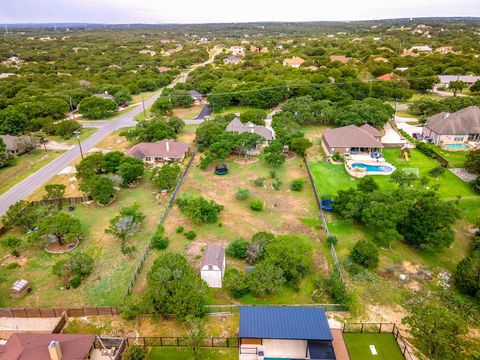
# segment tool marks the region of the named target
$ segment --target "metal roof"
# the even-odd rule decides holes
[[[239,338],[279,339],[332,341],[333,339],[325,313],[324,309],[314,308],[288,307],[270,307],[254,306],[250,307],[240,307],[240,323]]]
[[[202,267],[211,265],[214,266],[218,267],[219,269],[223,271],[223,264],[225,255],[225,251],[223,246],[219,244],[207,244],[206,250],[205,251],[203,255],[202,266]]]

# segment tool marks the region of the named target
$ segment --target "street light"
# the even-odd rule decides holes
[[[79,136],[81,132],[77,130],[76,129],[73,133],[76,135],[80,151],[82,160],[84,159],[83,153],[80,140],[80,136]]]

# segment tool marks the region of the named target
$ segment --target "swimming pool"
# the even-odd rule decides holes
[[[393,166],[385,164],[379,165],[365,164],[356,162],[351,164],[351,167],[355,169],[357,168],[360,169],[365,169],[367,173],[373,174],[374,173],[385,175],[392,174],[395,169]]]
[[[465,144],[446,144],[443,146],[447,149],[464,149],[462,150],[470,149],[470,146]]]

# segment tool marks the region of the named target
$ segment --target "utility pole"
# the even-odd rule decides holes
[[[55,23],[54,26],[54,31],[57,32],[57,28]]]
[[[81,157],[83,161],[84,157],[81,145],[80,138],[80,131],[77,130],[73,132],[77,137],[77,139],[78,143],[81,156]]]
[[[4,24],[6,36],[7,35],[9,34],[8,29],[8,28],[7,24]]]
[[[142,92],[142,103],[144,116],[144,120],[146,120],[146,113],[144,101],[144,96]]]

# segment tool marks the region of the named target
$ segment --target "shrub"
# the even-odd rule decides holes
[[[7,270],[18,268],[19,266],[20,265],[16,262],[12,262],[5,266],[5,269],[9,269]]]
[[[336,245],[338,242],[338,237],[337,239],[336,235],[328,235],[325,240],[326,242],[329,246],[332,245]]]
[[[339,153],[340,152],[335,152],[332,156],[332,160],[338,162],[344,162],[345,160],[344,156]]]
[[[194,240],[196,238],[196,234],[195,231],[189,230],[191,231],[189,231],[185,233],[184,232],[185,237],[189,240]]]
[[[253,182],[254,186],[259,187],[264,187],[265,179],[264,177],[262,177],[255,179]]]
[[[70,286],[73,288],[77,288],[81,283],[81,278],[78,276],[74,276],[70,281]]]
[[[282,182],[280,179],[277,179],[276,181],[272,183],[272,187],[275,189],[273,190],[280,191],[280,189]]]
[[[241,259],[245,259],[247,254],[247,251],[249,243],[246,239],[239,238],[229,243],[229,244],[226,249],[226,254],[229,256],[233,258]]]
[[[177,233],[183,233],[184,231],[184,227],[180,225],[180,226],[177,227],[176,230]]]
[[[255,266],[253,270],[246,275],[246,283],[247,283],[251,293],[256,296],[263,296],[267,294],[271,294],[276,293],[285,282],[285,277],[284,277],[282,269],[267,261],[263,261]]]
[[[169,239],[165,236],[164,235],[164,229],[160,226],[155,232],[152,237],[152,240],[151,238],[153,248],[160,250],[163,250],[167,248],[169,243]]]
[[[224,286],[232,297],[237,299],[247,294],[249,291],[247,284],[245,282],[245,278],[244,274],[237,269],[233,268],[228,268],[225,272],[223,283]]]
[[[325,291],[330,296],[334,303],[340,304],[344,306],[351,311],[355,304],[355,299],[352,293],[348,292],[343,284],[340,280],[336,272],[332,272],[330,276],[324,279],[315,282],[315,286],[317,289]]]
[[[259,199],[252,199],[249,204],[251,209],[258,212],[263,211],[264,205],[263,201]]]
[[[193,222],[198,224],[203,223],[214,223],[218,221],[219,215],[224,208],[223,206],[218,204],[213,201],[209,201],[201,197],[194,197],[190,198],[184,197],[176,200],[176,202],[179,207],[181,212],[192,220]]]
[[[433,177],[438,178],[442,175],[443,175],[446,169],[444,168],[446,167],[439,166],[434,168],[429,171],[429,175]]]
[[[248,189],[242,188],[238,188],[236,194],[236,198],[239,200],[244,200],[248,198],[250,194],[250,191]]]
[[[20,252],[16,249],[14,249],[13,251],[12,249],[11,255],[15,257],[19,257],[20,256]]]
[[[304,186],[305,180],[302,178],[296,178],[298,179],[294,179],[291,184],[291,190],[294,191],[302,191]]]
[[[123,353],[122,358],[124,360],[146,360],[148,357],[148,348],[137,345],[132,345],[127,348],[127,350]]]
[[[366,240],[359,240],[355,245],[352,251],[349,256],[352,261],[358,264],[367,268],[374,268],[378,266],[379,260],[379,252],[377,248],[373,243]]]

